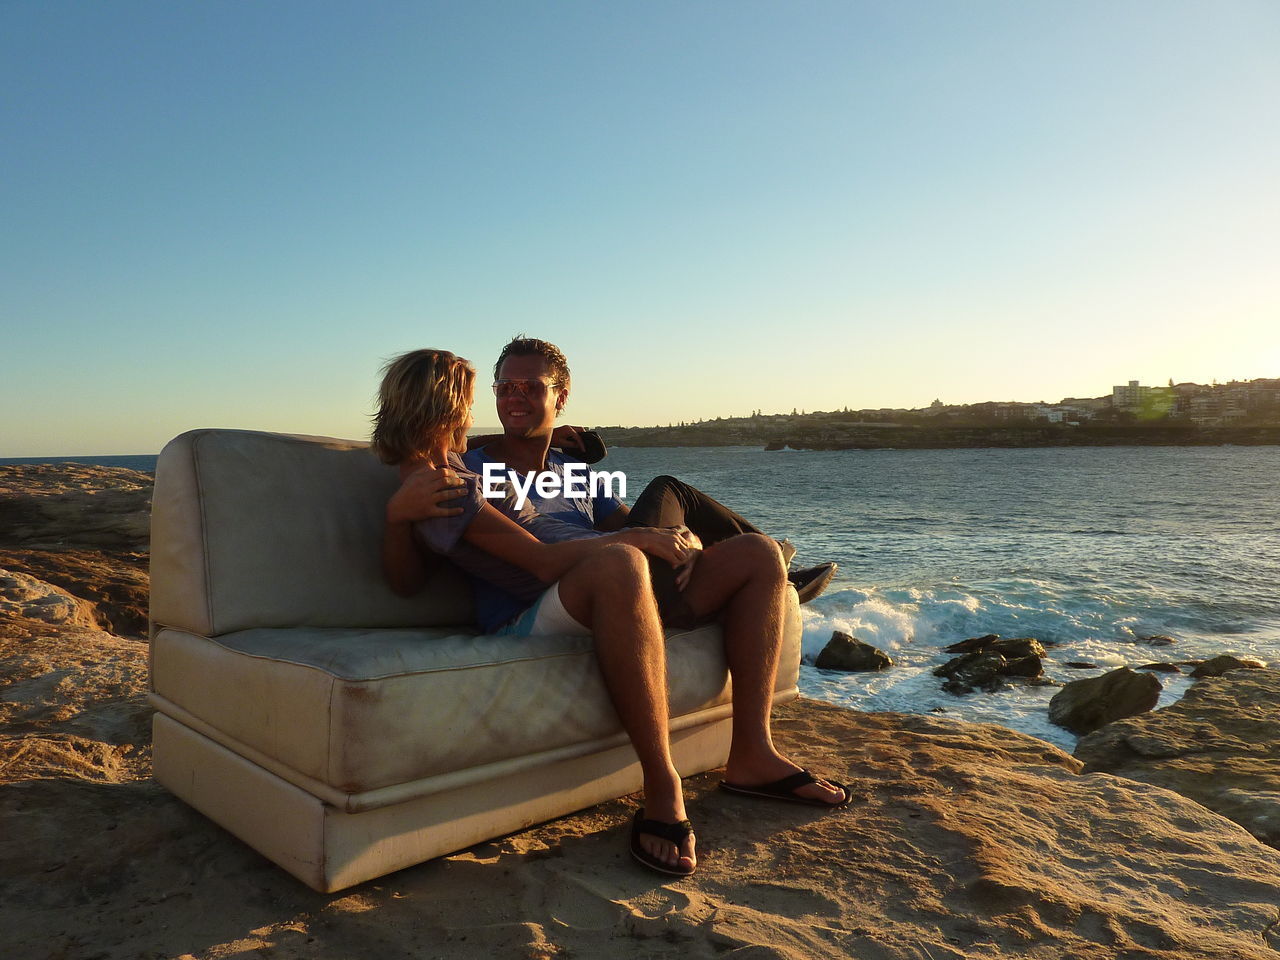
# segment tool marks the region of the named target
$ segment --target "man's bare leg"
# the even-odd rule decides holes
[[[624,727],[636,751],[644,776],[645,818],[672,823],[686,819],[681,783],[670,754],[668,698],[664,639],[644,555],[632,546],[612,545],[570,570],[558,583],[560,598],[569,614],[593,631],[597,656],[607,688]],[[681,849],[657,837],[641,833],[641,846],[651,855],[674,867],[691,869],[697,863],[692,835]]]
[[[802,769],[777,751],[771,738],[770,713],[782,639],[785,593],[789,586],[777,543],[761,534],[744,534],[708,547],[697,562],[685,591],[685,599],[700,618],[720,612],[727,660],[733,683],[733,737],[725,775],[727,782],[745,786],[767,785]],[[822,780],[797,789],[798,795],[834,804],[844,799],[842,790]]]

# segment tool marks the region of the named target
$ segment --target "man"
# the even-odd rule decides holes
[[[573,461],[572,454],[582,449],[577,427],[555,425],[568,400],[572,378],[564,355],[555,345],[542,340],[520,336],[511,340],[502,350],[494,366],[497,415],[504,429],[503,435],[472,438],[463,462],[476,473],[482,473],[486,463],[496,463],[522,474],[545,472],[559,474],[563,482],[565,464]],[[527,495],[539,513],[590,530],[609,534],[626,526],[686,527],[707,546],[737,535],[762,532],[742,517],[692,486],[667,475],[655,479],[639,497],[633,510],[615,497],[568,498],[560,494],[542,497],[532,487]],[[665,621],[670,625],[688,625],[690,614],[680,600],[673,572],[659,562],[651,562],[651,575]],[[788,572],[788,578],[803,604],[821,594],[837,572],[836,563],[830,562]],[[795,552],[789,543],[780,544],[785,561]],[[553,448],[553,444],[560,445],[569,456]]]

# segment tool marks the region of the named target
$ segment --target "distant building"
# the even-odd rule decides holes
[[[1037,405],[1017,402],[997,402],[991,401],[970,405],[968,409],[971,415],[981,418],[999,420],[1033,419],[1036,415],[1033,408]]]
[[[1078,411],[1091,415],[1095,415],[1109,408],[1112,403],[1112,398],[1108,396],[1096,398],[1064,398],[1059,405],[1072,411]]]
[[[1152,388],[1141,386],[1138,380],[1130,380],[1127,386],[1113,385],[1112,396],[1113,407],[1118,410],[1135,410],[1140,408],[1144,399],[1150,392]]]
[[[1131,380],[1127,386],[1114,386],[1112,393],[1112,405],[1115,410],[1133,413],[1144,419],[1153,419],[1167,417],[1175,405],[1175,388],[1171,386],[1165,387],[1150,387],[1140,385],[1139,381]]]
[[[1031,415],[1035,418],[1043,420],[1053,423],[1063,423],[1067,418],[1065,409],[1058,405],[1033,404]]]
[[[1225,410],[1224,398],[1211,393],[1191,397],[1188,404],[1188,417],[1196,424],[1202,426],[1218,425],[1222,423]]]
[[[1081,399],[1073,398],[1066,398],[1058,404],[1054,405],[1053,409],[1062,413],[1062,422],[1075,424],[1094,419],[1100,411],[1106,409],[1111,403],[1111,397]]]
[[[1239,400],[1241,406],[1250,413],[1272,407],[1280,402],[1280,380],[1270,379],[1259,379],[1245,382],[1233,382],[1226,387],[1229,395]]]

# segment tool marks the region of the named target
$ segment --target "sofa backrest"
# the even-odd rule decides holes
[[[152,511],[151,548],[151,618],[154,625],[175,626],[207,637],[255,627],[330,626],[388,627],[461,625],[472,620],[471,593],[461,573],[444,565],[420,596],[400,598],[386,585],[380,567],[385,504],[398,485],[398,471],[379,462],[364,442],[239,430],[204,429],[185,433],[168,443],[158,459]]]

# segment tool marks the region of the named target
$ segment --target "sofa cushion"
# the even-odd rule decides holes
[[[182,628],[207,636],[260,627],[331,626],[389,627],[469,624],[472,619],[471,590],[460,573],[445,564],[420,596],[405,598],[394,595],[383,578],[380,563],[385,504],[398,485],[397,469],[381,464],[363,442],[235,430],[197,430],[183,434],[167,444],[159,457],[152,514],[151,613],[153,624]]]
[[[291,629],[253,629],[209,639],[182,630],[160,629],[152,641],[152,684],[157,695],[213,728],[286,766],[345,793],[355,794],[616,735],[621,725],[601,680],[590,637],[495,637],[455,631],[300,627]],[[671,712],[673,719],[730,700],[719,626],[669,634],[667,645]],[[793,606],[776,689],[791,690],[797,673],[799,633]]]

